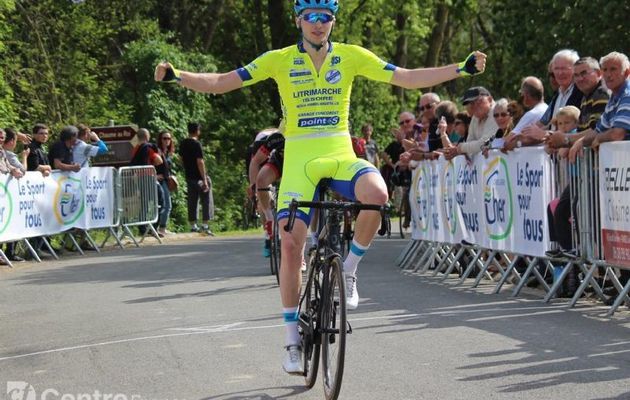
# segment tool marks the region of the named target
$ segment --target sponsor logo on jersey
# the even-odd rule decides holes
[[[312,75],[311,71],[307,69],[298,70],[292,69],[291,68],[289,75],[291,77],[296,77],[307,76]]]
[[[298,120],[298,127],[304,127],[326,126],[337,125],[340,119],[337,115],[332,117],[323,117],[303,118]]]
[[[327,72],[326,71],[325,79],[328,83],[333,84],[334,84],[338,83],[341,79],[341,75],[340,71],[332,69]]]
[[[302,58],[294,58],[293,63],[293,65],[303,65],[305,64],[305,60]]]
[[[341,61],[341,57],[339,56],[333,56],[331,59],[331,64],[329,65],[333,66],[339,64]]]

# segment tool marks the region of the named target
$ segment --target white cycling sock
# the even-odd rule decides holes
[[[351,246],[350,251],[344,261],[343,268],[346,275],[350,275],[355,276],[358,264],[363,257],[369,247],[370,246],[363,246],[353,239]]]
[[[283,308],[283,314],[285,326],[285,345],[288,346],[295,345],[299,345],[301,341],[298,331],[298,316],[297,307],[292,307],[288,308]]]

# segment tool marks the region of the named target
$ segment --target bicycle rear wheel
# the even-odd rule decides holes
[[[305,297],[300,316],[300,323],[302,339],[302,345],[304,360],[304,366],[305,384],[309,389],[313,387],[317,379],[320,356],[321,344],[321,336],[318,330],[319,325],[318,314],[321,302],[319,280],[317,276],[313,276],[313,279],[307,281],[307,285],[305,288]],[[309,270],[312,275],[315,272]]]
[[[324,286],[324,292],[322,300],[322,317],[321,321],[322,337],[322,371],[325,396],[327,400],[336,400],[341,388],[344,366],[347,327],[345,293],[345,282],[343,274],[343,263],[340,257],[335,256],[330,261],[327,282]]]

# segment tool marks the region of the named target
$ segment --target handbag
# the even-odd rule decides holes
[[[178,188],[179,184],[176,177],[177,176],[171,175],[170,174],[167,180],[167,185],[170,192],[176,192]]]

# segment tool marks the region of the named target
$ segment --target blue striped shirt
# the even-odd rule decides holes
[[[625,140],[630,140],[630,80],[627,79],[620,89],[615,93],[613,93],[597,125],[595,130],[600,133],[613,128],[621,128],[625,130]]]

